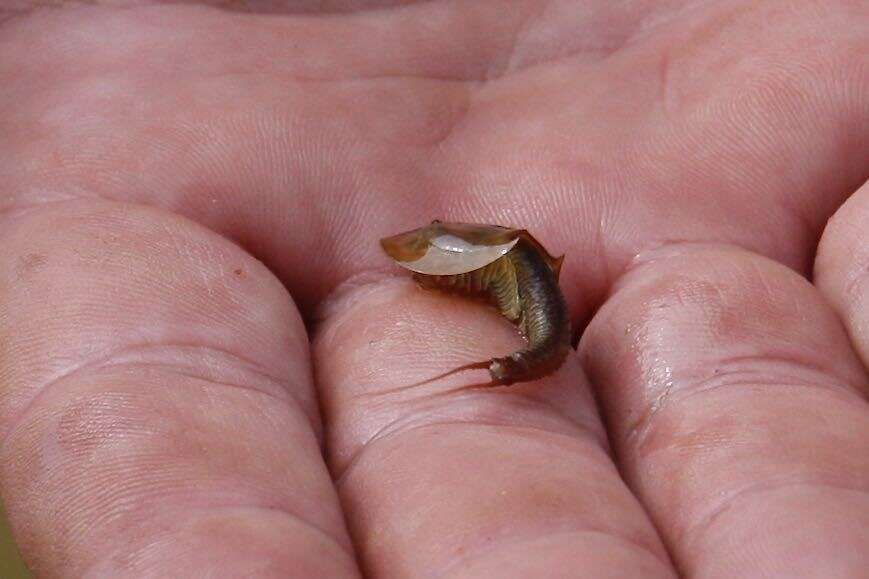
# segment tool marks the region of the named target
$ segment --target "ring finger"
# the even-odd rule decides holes
[[[629,274],[591,324],[581,343],[582,358],[599,390],[613,445],[628,483],[646,505],[680,569],[692,577],[861,577],[869,566],[869,474],[869,407],[866,403],[867,377],[838,319],[813,286],[784,266],[741,250],[684,245],[651,253]]]

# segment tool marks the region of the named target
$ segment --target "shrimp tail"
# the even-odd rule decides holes
[[[486,360],[484,361],[476,362],[463,365],[415,384],[416,385],[423,385],[467,370],[480,369],[488,369],[491,364],[492,360]]]
[[[421,386],[464,371],[479,369],[489,369],[493,360],[484,360],[486,361],[475,362],[463,365],[452,369],[446,372],[418,382],[386,390],[381,390],[376,392],[377,395],[392,393]],[[499,384],[494,379],[490,382],[470,385],[458,388],[458,390],[470,389],[487,386],[493,386]]]

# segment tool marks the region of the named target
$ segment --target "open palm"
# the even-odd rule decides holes
[[[869,567],[869,386],[869,189],[854,193],[869,176],[869,10],[861,1],[500,1],[229,1],[194,4],[123,2],[0,7],[0,208],[0,485],[21,550],[34,571],[46,577],[676,577],[857,577]],[[458,375],[414,389],[395,390],[464,363],[505,354],[522,343],[511,326],[483,305],[419,290],[381,254],[377,239],[436,219],[524,226],[554,253],[567,253],[561,280],[581,342],[557,375],[534,383],[474,392],[452,390],[481,376]]]

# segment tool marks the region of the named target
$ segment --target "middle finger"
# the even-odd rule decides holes
[[[463,392],[448,392],[457,385],[482,381],[478,373],[462,374],[406,390],[395,390],[462,364],[508,353],[521,344],[515,330],[492,310],[462,299],[419,290],[408,279],[378,280],[349,287],[329,306],[313,348],[326,425],[329,460],[364,571],[379,577],[431,576],[444,577],[569,577],[581,569],[584,576],[605,577],[641,576],[651,578],[674,576],[668,557],[642,508],[623,483],[610,458],[605,436],[587,385],[573,352],[558,374],[532,384]]]

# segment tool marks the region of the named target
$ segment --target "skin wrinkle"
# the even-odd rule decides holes
[[[107,505],[111,507],[105,516],[120,515],[127,520],[140,521],[147,519],[153,514],[154,502],[162,503],[171,502],[176,505],[188,505],[192,502],[200,504],[219,504],[228,497],[235,497],[241,505],[246,501],[255,500],[265,505],[283,505],[281,509],[294,514],[293,505],[305,505],[291,498],[288,502],[280,493],[276,495],[267,480],[260,480],[266,484],[245,484],[240,478],[235,485],[227,485],[235,479],[225,479],[225,472],[216,472],[216,477],[194,479],[207,484],[209,489],[219,491],[202,493],[200,487],[186,489],[176,483],[182,480],[170,472],[167,477],[149,478],[154,487],[150,487],[135,479],[124,478],[121,485],[109,486],[100,482],[96,475],[87,477],[87,481],[110,492],[101,494],[100,500],[96,503],[79,489],[78,498],[83,496],[88,501],[83,503],[80,499],[73,502],[92,509],[96,506]],[[142,462],[137,460],[131,462],[124,456],[121,461],[113,460],[109,467],[123,473],[128,468],[142,468]],[[105,520],[72,516],[73,521],[78,519],[82,528],[99,528],[105,524]],[[166,520],[171,522],[177,520],[178,515],[176,511],[169,509],[169,516]],[[158,483],[163,478],[173,486],[167,487]],[[130,507],[145,516],[134,516],[135,512],[130,514]],[[67,501],[65,508],[69,511],[71,502]],[[54,476],[60,474],[56,466]],[[222,486],[214,487],[211,483],[220,485],[222,480]],[[87,536],[77,532],[75,536]],[[262,401],[252,401],[256,405]],[[176,467],[172,471],[181,472]],[[84,476],[80,471],[76,476]],[[221,398],[219,394],[214,398]]]
[[[41,9],[57,9],[83,7],[102,7],[118,10],[140,8],[144,6],[162,6],[187,5],[213,8],[223,10],[260,15],[289,16],[303,16],[307,15],[331,17],[364,13],[408,10],[418,5],[438,2],[440,0],[387,0],[380,2],[353,2],[349,10],[322,6],[316,10],[299,9],[299,3],[291,0],[268,2],[241,0],[156,0],[137,2],[127,5],[109,1],[95,0],[26,0],[20,3],[21,9],[0,9],[0,25],[6,20],[30,15]],[[683,2],[671,10],[646,17],[637,24],[635,34],[655,29],[687,11],[701,7],[708,2],[701,0]],[[537,20],[554,2],[542,2],[531,20]],[[521,35],[515,33],[514,38],[518,39]],[[504,70],[510,70],[511,66],[506,66]],[[517,42],[510,43],[515,48]],[[528,29],[527,25],[518,28]],[[508,54],[516,52],[511,49]]]
[[[600,436],[587,427],[571,423],[578,431],[573,433],[555,431],[527,424],[520,426],[497,421],[463,420],[439,420],[413,424],[417,421],[423,421],[427,417],[411,416],[407,416],[388,422],[379,430],[356,448],[344,462],[342,468],[333,472],[336,488],[341,489],[352,471],[362,461],[364,454],[372,448],[399,435],[411,433],[432,428],[436,429],[444,426],[465,427],[485,426],[529,437],[538,436],[542,437],[559,438],[576,442],[590,439],[606,453],[609,453],[608,445]],[[409,427],[404,425],[410,423]]]
[[[471,89],[477,86],[482,86],[488,81],[461,78],[446,75],[442,76],[434,74],[388,73],[374,73],[357,75],[345,74],[340,77],[332,77],[301,74],[292,74],[291,82],[295,83],[318,85],[337,85],[368,82],[416,81],[450,85],[457,85]],[[262,76],[263,72],[244,70],[239,70],[209,76],[209,79],[248,77],[254,78]]]
[[[55,390],[59,384],[89,372],[97,372],[104,369],[120,367],[162,367],[172,369],[174,374],[181,376],[188,376],[209,384],[219,386],[236,387],[233,383],[220,382],[203,375],[196,375],[192,370],[171,362],[161,364],[149,362],[122,361],[123,357],[143,352],[150,352],[175,347],[187,347],[191,344],[170,343],[127,345],[99,358],[82,363],[67,371],[51,378],[42,385],[24,407],[20,409],[16,417],[7,428],[0,439],[0,450],[2,450],[10,433],[23,423],[49,391]],[[291,388],[287,381],[278,379],[257,368],[258,364],[218,347],[196,345],[197,350],[215,353],[227,360],[233,359],[243,363],[245,367],[236,366],[246,373],[250,372],[273,383],[279,384],[286,397],[252,385],[239,387],[266,395],[282,403],[293,403],[303,415],[307,417],[318,439],[322,440],[321,428],[318,427],[319,420],[307,409],[308,405],[299,396],[295,388]]]
[[[693,541],[699,541],[703,533],[714,525],[717,519],[740,503],[764,494],[774,494],[779,491],[793,488],[806,487],[813,489],[824,488],[851,491],[864,494],[869,494],[869,489],[857,485],[843,484],[824,476],[816,475],[816,477],[807,477],[803,480],[790,480],[795,477],[781,480],[774,480],[756,481],[726,494],[709,506],[692,525],[686,528],[675,537],[673,541],[685,541],[685,537],[693,537]],[[687,551],[691,549],[691,538],[683,547]]]
[[[663,558],[650,546],[627,535],[619,535],[602,528],[588,526],[569,530],[560,530],[552,532],[545,532],[526,537],[519,537],[512,539],[498,541],[497,544],[478,547],[468,554],[462,556],[434,576],[435,579],[442,579],[450,576],[451,572],[462,567],[466,567],[476,560],[505,548],[514,549],[518,546],[536,543],[546,539],[561,537],[579,537],[591,535],[597,535],[626,544],[634,550],[650,555],[653,559],[661,563],[663,569],[672,570],[672,562]]]
[[[502,55],[498,62],[490,62],[484,77],[486,81],[496,80],[505,76],[509,73],[513,71],[513,60],[521,42],[523,34],[538,21],[540,17],[547,9],[549,2],[544,1],[539,3],[537,10],[523,19],[519,19],[513,32],[511,40],[508,44],[506,52]]]
[[[371,81],[416,78],[426,80],[475,84],[481,88],[490,83],[507,78],[513,78],[526,71],[533,70],[541,65],[567,62],[582,56],[595,55],[600,62],[633,44],[634,36],[641,32],[646,35],[668,22],[657,14],[660,23],[643,27],[643,21],[636,22],[616,43],[600,46],[579,47],[562,54],[556,53],[548,57],[531,59],[517,66],[513,64],[516,53],[523,47],[523,36],[538,22],[551,6],[552,2],[531,3],[532,12],[523,19],[518,20],[512,38],[476,77],[457,76],[419,75],[400,73],[378,73],[355,75],[342,73],[342,77],[323,77],[295,74],[292,80],[300,82],[343,82],[363,80]],[[4,18],[0,11],[0,27],[8,21],[38,14],[41,9],[63,10],[69,8],[89,7],[131,11],[152,8],[179,6],[195,6],[222,9],[209,3],[185,2],[146,2],[129,5],[108,3],[104,4],[97,0],[35,0],[36,8],[24,9]],[[310,16],[289,12],[285,17],[299,19],[325,17],[354,18],[360,12],[315,14]],[[444,0],[421,0],[411,4],[386,9],[408,9],[417,4],[436,3]],[[272,13],[253,11],[239,14],[248,14],[258,17],[265,15],[271,17]],[[700,1],[685,4],[704,4]]]
[[[93,6],[98,5],[99,0],[27,0],[28,6],[23,6],[19,8],[13,7],[0,7],[0,29],[8,22],[26,17],[45,9],[61,9],[70,6],[83,6],[81,5]],[[120,9],[124,6],[118,6]]]
[[[288,81],[296,84],[321,85],[325,86],[334,85],[338,86],[359,83],[376,83],[402,81],[416,81],[447,85],[456,85],[469,91],[479,91],[487,85],[497,79],[480,78],[476,79],[450,75],[406,73],[397,72],[393,73],[381,73],[377,72],[356,74],[342,71],[341,76],[314,75],[297,72],[292,74]],[[241,84],[261,78],[271,78],[269,73],[245,69],[227,69],[221,72],[210,73],[207,77],[209,81],[233,79]],[[106,78],[112,70],[121,73],[125,72],[125,64],[119,64],[117,68],[105,68],[96,78]],[[82,84],[87,87],[87,82]]]
[[[23,202],[17,199],[12,205],[4,205],[0,202],[0,239],[2,239],[4,230],[7,233],[12,228],[5,226],[5,222],[12,222],[33,212],[43,209],[50,209],[57,205],[70,204],[74,207],[83,199],[79,196],[73,196],[63,199],[55,199],[33,202]]]
[[[325,538],[331,544],[335,546],[342,552],[346,554],[351,560],[355,560],[355,553],[345,545],[340,542],[322,527],[285,508],[260,505],[243,505],[244,510],[251,512],[262,511],[272,513],[278,513],[287,518],[313,531],[322,538]],[[209,515],[215,514],[215,505],[195,508]],[[217,509],[224,508],[236,510],[240,505],[225,505],[223,506],[217,506]]]
[[[64,424],[64,417],[44,413],[40,420],[55,423],[54,430],[68,454],[64,461],[54,465],[40,483],[41,487],[68,484],[73,485],[64,494],[59,520],[70,523],[65,529],[76,548],[87,545],[89,534],[85,531],[105,529],[110,525],[122,529],[147,523],[154,528],[160,527],[159,520],[153,518],[157,504],[166,506],[167,521],[175,521],[178,508],[207,508],[212,505],[243,504],[280,505],[282,509],[295,513],[310,512],[289,490],[275,488],[261,472],[255,479],[244,478],[246,471],[207,470],[207,475],[198,470],[192,471],[174,455],[167,465],[162,460],[162,446],[174,442],[165,432],[149,429],[147,423],[131,423],[126,418],[113,419],[112,408],[103,413],[95,413],[91,407],[91,416],[80,417],[77,424]],[[93,463],[93,452],[111,448],[112,441],[132,440],[133,452],[124,454],[102,452],[100,462]],[[244,403],[253,408],[262,400],[246,399]],[[6,453],[21,456],[21,448],[13,448]],[[193,460],[208,461],[208,454],[200,455]],[[145,471],[146,477],[128,476]],[[92,429],[76,433],[83,426]],[[100,490],[96,495],[90,488]],[[103,394],[98,400],[107,400]],[[270,421],[275,427],[279,422]]]
[[[847,377],[835,375],[835,369],[822,367],[816,363],[782,353],[767,353],[731,356],[717,361],[713,373],[700,379],[692,378],[675,390],[671,385],[651,403],[647,405],[641,414],[627,426],[623,440],[642,445],[650,431],[653,417],[661,410],[699,394],[710,392],[725,387],[757,385],[777,387],[815,388],[855,396],[859,399],[866,400],[869,387],[865,381],[853,382]],[[654,250],[641,253],[632,262],[627,273],[651,266],[657,262],[672,259],[682,259],[685,252],[710,251],[719,252],[730,249],[743,250],[717,244],[680,243],[672,246],[660,246]],[[781,295],[758,262],[752,261],[746,264],[739,264],[741,269],[747,268],[756,274],[751,279],[763,288],[764,295],[780,301]],[[668,308],[674,300],[681,306],[690,306],[681,290],[675,292],[667,291],[664,303]],[[719,286],[712,284],[706,290],[715,292],[717,304],[729,304],[728,293]],[[609,301],[621,290],[630,287],[630,278],[623,277],[611,290]],[[765,366],[760,368],[736,368],[734,365],[759,363]],[[680,285],[693,283],[693,278],[686,278]],[[770,375],[771,365],[774,365],[774,374]],[[656,283],[648,279],[645,284]]]
[[[473,87],[466,85],[467,89],[463,92],[464,96],[459,113],[451,115],[450,119],[445,130],[429,141],[427,141],[424,145],[437,151],[447,148],[448,143],[456,134],[459,128],[469,116],[473,107]]]
[[[401,67],[389,66],[367,72],[357,72],[351,67],[340,67],[332,73],[327,67],[320,76],[296,72],[288,76],[293,80],[324,83],[329,82],[339,83],[364,80],[392,80],[406,78],[418,78],[423,80],[442,81],[450,83],[483,83],[487,81],[486,74],[482,70],[472,75],[466,74],[446,74],[442,75],[407,72],[411,69],[406,65]],[[146,3],[127,6],[107,6],[89,3],[77,6],[95,10],[98,15],[119,11],[127,12],[142,11],[147,13],[149,9],[198,8],[194,5],[179,3]],[[316,15],[312,16],[296,15],[282,16],[282,24],[286,24],[290,32],[294,31],[292,26],[299,27],[307,22],[341,19],[347,23],[364,22],[365,15],[351,14],[342,15]],[[249,19],[266,18],[270,19],[276,16],[250,13],[239,13],[232,17]],[[102,65],[101,76],[105,76],[105,70],[115,70],[126,71],[126,63],[120,63],[115,67]],[[227,69],[233,72],[249,75],[263,74],[247,70]],[[69,10],[58,8],[56,13],[74,12],[76,8]],[[366,71],[365,66],[360,66],[361,70]],[[331,73],[336,76],[326,76]],[[206,5],[199,8],[208,8]],[[34,12],[35,16],[40,12]]]
[[[169,497],[180,504],[172,504],[167,498],[165,488],[149,492],[149,484],[128,484],[100,497],[103,503],[115,505],[114,509],[102,511],[98,517],[91,519],[81,519],[77,525],[69,529],[70,533],[76,536],[85,537],[88,528],[99,528],[129,518],[133,518],[138,521],[168,521],[177,520],[179,509],[189,512],[213,515],[221,509],[244,509],[276,512],[316,530],[324,536],[329,534],[324,528],[306,519],[300,514],[289,507],[276,504],[284,501],[273,501],[264,496],[261,490],[254,485],[242,487],[244,498],[234,502],[229,501],[219,495],[198,495],[202,496],[217,496],[217,499],[201,501],[190,504],[183,504],[184,498],[176,493],[172,493]],[[135,505],[142,505],[142,498],[159,499],[147,501],[149,507],[136,509]],[[161,519],[160,509],[155,504],[165,505]],[[343,551],[350,553],[347,549],[342,547]],[[332,538],[334,542],[340,544],[336,539]],[[94,479],[95,484],[100,479]]]
[[[662,50],[659,61],[658,69],[660,89],[659,99],[662,105],[662,112],[665,118],[675,117],[674,112],[677,110],[675,92],[672,86],[671,75],[671,58],[668,50]]]
[[[806,380],[802,385],[821,388],[837,392],[841,392],[867,399],[867,388],[869,384],[865,380],[857,382],[845,376],[837,376],[837,367],[826,367],[819,363],[814,363],[807,359],[799,360],[783,355],[777,355],[773,353],[763,354],[739,355],[721,359],[719,366],[727,367],[748,362],[762,362],[768,364],[772,363],[779,364],[786,369],[794,369],[796,376],[788,377],[791,380],[809,375],[815,378],[825,378],[829,380]],[[756,370],[747,369],[742,371],[752,375]]]
[[[415,5],[436,1],[437,0],[375,0],[343,2],[339,1],[333,2],[318,0],[310,1],[306,4],[297,0],[274,0],[270,1],[254,0],[202,0],[162,0],[166,3],[184,3],[207,4],[230,11],[243,11],[276,14],[310,14],[321,15],[352,14],[362,12],[377,12],[392,11],[410,8]],[[317,7],[306,8],[312,3]]]
[[[808,362],[800,362],[790,359],[780,359],[787,368],[794,370],[794,375],[785,377],[781,372],[770,375],[769,368],[758,369],[722,370],[720,366],[727,366],[731,363],[739,364],[747,360],[762,362],[776,361],[774,357],[758,356],[739,356],[724,361],[716,369],[714,374],[697,381],[691,380],[689,385],[683,385],[678,388],[670,386],[662,397],[658,397],[633,421],[627,425],[623,441],[642,446],[653,428],[653,419],[660,411],[671,408],[693,397],[726,388],[745,386],[762,386],[766,388],[781,388],[814,389],[831,392],[847,398],[866,401],[866,386],[847,383]],[[812,378],[806,376],[806,373],[813,374]]]
[[[472,428],[481,426],[497,431],[507,430],[522,437],[538,441],[542,429],[530,428],[517,428],[496,424],[491,427],[487,424],[476,423],[447,423],[428,424],[392,433],[386,437],[382,438],[377,442],[383,442],[394,434],[418,431],[432,427],[436,429],[445,425],[457,426],[463,424]],[[619,535],[606,532],[599,526],[586,525],[582,527],[582,531],[598,532],[602,535],[617,539],[624,543],[638,547],[641,552],[652,552],[655,560],[660,561],[665,565],[669,564],[658,555],[654,555],[652,545],[638,540],[630,535]],[[574,445],[578,443],[585,445],[588,441],[588,437],[579,438],[568,434],[555,433],[543,430],[543,436],[550,436],[554,434],[556,438],[564,440],[566,443]],[[606,457],[606,451],[595,442],[594,448],[605,453],[602,455],[582,453],[584,460],[600,463],[600,456]],[[511,547],[524,544],[527,540],[523,539],[508,539],[506,546]],[[347,470],[344,474],[342,479],[337,483],[340,490],[349,479],[351,473]],[[561,532],[534,534],[532,539],[539,539],[541,535],[546,536],[561,535]],[[387,461],[391,452],[402,452],[401,445],[394,445],[387,453]],[[503,534],[499,534],[497,543],[500,545]],[[661,552],[666,557],[666,549],[661,545]],[[474,556],[456,562],[460,564],[468,559],[473,560]],[[450,563],[449,569],[456,568],[458,564]],[[484,547],[482,553],[489,552],[489,548]],[[379,443],[368,448],[380,447]],[[510,532],[506,528],[501,530],[506,531],[508,537]],[[471,548],[471,553],[476,553],[476,549]],[[615,469],[611,462],[606,464]],[[456,431],[450,430],[451,436]],[[437,577],[443,576],[440,572]],[[479,543],[485,544],[486,540]],[[463,549],[467,549],[466,543]],[[356,461],[355,466],[360,463]]]
[[[185,508],[194,515],[198,513],[205,515],[208,519],[219,518],[220,511],[224,510],[236,516],[239,512],[255,514],[262,512],[278,515],[310,531],[348,556],[349,560],[356,562],[356,557],[353,551],[329,534],[326,530],[294,513],[283,508],[249,504],[213,504],[213,505]],[[182,541],[189,532],[186,528],[180,531],[167,527],[168,533],[155,537],[149,536],[145,545],[131,550],[129,545],[121,545],[116,551],[107,553],[104,558],[96,561],[81,574],[86,578],[91,570],[104,568],[105,562],[120,558],[122,563],[129,564],[143,557],[143,553],[148,553],[157,546],[174,544],[170,538],[179,535],[178,541]],[[177,511],[172,511],[172,516],[167,518],[177,518]]]
[[[398,287],[407,286],[409,282],[405,273],[401,271],[397,271],[395,266],[384,260],[380,266],[354,273],[333,287],[317,306],[316,314],[311,318],[317,322],[314,334],[311,341],[313,343],[322,338],[322,332],[317,330],[322,327],[322,323],[345,310],[349,310],[370,294],[381,291],[384,285],[388,287]]]
[[[301,15],[309,12],[296,10],[295,3],[290,0],[285,1],[265,2],[242,0],[155,0],[139,2],[132,2],[127,5],[115,2],[102,0],[27,0],[20,3],[20,8],[0,8],[0,25],[10,20],[31,15],[45,9],[61,9],[83,7],[104,7],[116,10],[140,8],[144,6],[187,5],[207,7],[234,12],[251,13],[261,15],[265,14],[282,15]],[[365,11],[379,11],[389,9],[399,9],[414,4],[429,2],[434,0],[396,0],[394,5],[378,6],[367,8],[363,5],[358,10],[348,11],[330,11],[326,9],[314,11],[315,15],[349,14]],[[281,7],[277,10],[269,10],[271,9]],[[260,9],[254,6],[261,5]]]

